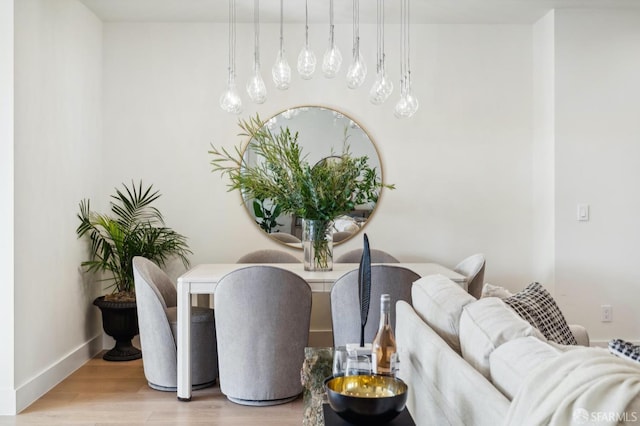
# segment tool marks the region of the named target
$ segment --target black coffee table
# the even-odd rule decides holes
[[[323,410],[325,426],[352,426],[352,424],[346,421],[336,414],[331,408],[328,404],[323,404]],[[390,422],[384,424],[390,426],[415,426],[415,423],[411,417],[406,407],[399,415]]]

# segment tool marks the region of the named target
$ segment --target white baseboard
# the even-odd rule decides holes
[[[79,347],[24,384],[15,390],[15,403],[12,412],[7,412],[8,415],[13,415],[20,412],[38,399],[83,365],[103,349],[102,340],[102,335],[100,334]],[[4,397],[0,396],[0,401],[5,401]],[[5,414],[3,410],[0,414]],[[1,410],[6,407],[0,407]]]
[[[16,394],[15,390],[11,389],[2,389],[0,392],[0,416],[14,415],[17,414],[16,409]]]

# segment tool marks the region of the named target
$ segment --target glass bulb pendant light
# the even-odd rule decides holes
[[[330,30],[329,45],[324,54],[322,68],[323,73],[326,78],[333,78],[336,76],[340,69],[342,61],[342,56],[334,41],[333,6],[333,0],[330,0]]]
[[[223,110],[230,113],[236,114],[240,114],[242,111],[242,101],[236,87],[235,82],[232,77],[228,83],[227,90],[221,95],[220,100],[220,105]]]
[[[250,98],[254,103],[261,104],[266,101],[266,87],[264,82],[261,76],[259,66],[255,66],[253,74],[248,81],[246,85],[246,89],[248,94]]]
[[[362,85],[367,75],[367,67],[360,53],[359,44],[360,39],[359,36],[359,0],[353,0],[353,61],[348,70],[346,78],[348,88],[355,89]]]
[[[301,51],[298,57],[297,65],[297,69],[299,74],[302,78],[307,80],[312,78],[316,65],[316,58],[314,52],[309,48],[308,31],[308,0],[305,0],[305,46]]]
[[[278,53],[276,61],[272,68],[272,76],[277,89],[284,90],[288,89],[291,81],[291,69],[288,63],[285,55],[283,37],[283,0],[280,0],[280,49]]]
[[[395,104],[394,113],[397,118],[410,118],[415,114],[419,106],[418,100],[411,92],[410,52],[409,17],[409,0],[401,0],[401,87],[400,100]]]
[[[253,73],[246,85],[247,92],[251,100],[256,103],[261,104],[265,102],[267,94],[265,85],[260,72],[259,34],[259,0],[254,0],[254,33],[255,37],[254,46],[254,68]]]
[[[377,75],[376,80],[370,91],[369,98],[371,103],[376,105],[380,105],[384,103],[389,97],[393,90],[393,84],[391,80],[387,77],[385,71],[379,71]]]
[[[236,31],[235,0],[229,0],[229,47],[228,76],[227,89],[224,91],[219,100],[220,106],[224,111],[235,114],[238,114],[242,112],[242,101],[238,93],[235,83],[235,43]]]
[[[397,118],[409,118],[413,116],[419,107],[419,103],[416,97],[409,91],[401,96],[394,109],[394,113]]]
[[[393,84],[386,74],[385,69],[384,36],[384,0],[377,0],[377,73],[376,80],[370,90],[369,96],[370,102],[376,105],[380,105],[385,102],[392,92],[393,90]]]

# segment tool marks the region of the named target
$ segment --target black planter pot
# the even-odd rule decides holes
[[[93,304],[100,308],[102,314],[103,328],[106,334],[112,337],[116,340],[116,346],[104,354],[103,359],[109,361],[126,361],[138,359],[142,357],[141,350],[132,345],[132,339],[139,334],[136,302],[105,301],[103,295],[94,300]]]

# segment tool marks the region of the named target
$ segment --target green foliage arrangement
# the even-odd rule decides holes
[[[282,225],[277,222],[277,218],[281,215],[281,209],[279,205],[275,205],[270,208],[265,205],[266,204],[265,200],[260,201],[253,199],[253,205],[254,215],[260,220],[256,220],[256,222],[266,233],[271,233],[274,228]]]
[[[116,194],[111,196],[111,215],[101,214],[91,211],[89,199],[80,201],[78,218],[80,223],[76,230],[78,238],[87,236],[91,243],[89,260],[83,261],[81,265],[88,271],[105,272],[109,274],[105,281],[112,281],[113,295],[108,295],[105,299],[135,301],[135,292],[132,261],[135,256],[143,256],[162,266],[172,256],[179,257],[186,268],[190,264],[186,255],[191,253],[186,242],[186,237],[165,226],[163,217],[159,210],[150,205],[162,195],[157,191],[152,191],[152,184],[144,189],[141,181],[136,188],[132,181],[131,189],[123,184],[124,190],[116,189]]]
[[[298,133],[291,134],[287,127],[274,134],[257,115],[247,120],[240,120],[239,125],[243,132],[238,136],[249,137],[248,147],[264,160],[252,167],[244,161],[242,146],[236,146],[233,155],[224,148],[217,149],[213,145],[209,153],[215,157],[211,162],[214,172],[220,172],[230,179],[229,190],[240,190],[246,197],[261,200],[270,199],[273,204],[278,206],[284,214],[293,214],[301,218],[314,220],[329,221],[341,215],[351,212],[358,205],[377,201],[381,187],[393,188],[395,186],[382,183],[376,169],[368,166],[368,156],[356,157],[351,156],[345,136],[342,153],[333,156],[314,165],[309,164],[297,141]]]

